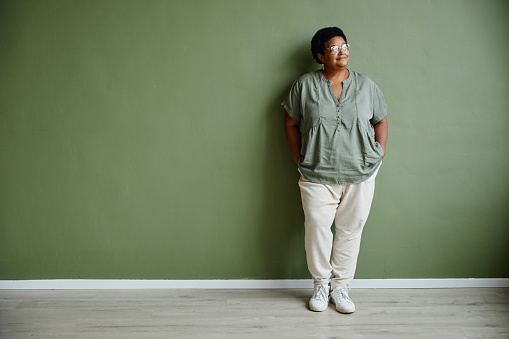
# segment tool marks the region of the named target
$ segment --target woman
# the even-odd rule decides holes
[[[342,30],[336,27],[320,29],[312,38],[311,49],[313,56],[319,64],[323,64],[322,69],[305,74],[295,81],[282,105],[285,109],[285,133],[291,152],[301,174],[299,182],[305,219],[305,244],[307,264],[314,281],[314,291],[309,303],[309,308],[314,311],[325,311],[331,298],[340,313],[353,313],[356,307],[348,294],[348,287],[354,276],[363,228],[368,217],[374,193],[375,177],[385,155],[388,130],[385,99],[375,83],[367,76],[347,68],[350,55],[350,47]],[[336,234],[334,238],[330,227],[335,220]]]

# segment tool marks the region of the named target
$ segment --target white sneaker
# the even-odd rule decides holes
[[[326,285],[315,284],[314,287],[314,291],[312,296],[309,302],[309,308],[313,311],[320,312],[326,310],[328,306],[330,298],[329,291],[330,293],[330,288],[328,284]]]
[[[353,302],[350,298],[348,294],[349,288],[340,286],[337,286],[331,293],[332,302],[336,305],[337,311],[341,313],[346,313],[346,314],[355,312],[355,306]]]

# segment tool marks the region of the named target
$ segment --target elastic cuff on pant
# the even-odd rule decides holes
[[[335,289],[337,287],[344,287],[348,289],[349,288],[349,284],[344,284],[336,282],[336,283],[333,281],[331,281],[331,289]]]

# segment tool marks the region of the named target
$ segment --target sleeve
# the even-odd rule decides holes
[[[373,83],[372,96],[373,117],[370,121],[372,125],[374,125],[381,121],[387,114],[387,105],[384,97],[382,93],[378,87],[375,83]]]
[[[301,87],[298,80],[293,83],[287,96],[281,104],[288,114],[295,120],[300,122],[301,118],[301,111],[300,107],[301,97]]]

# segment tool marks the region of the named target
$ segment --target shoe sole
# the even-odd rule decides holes
[[[323,307],[324,308],[312,308],[312,307],[308,305],[310,310],[316,312],[321,312],[325,311],[328,307],[328,305]]]

